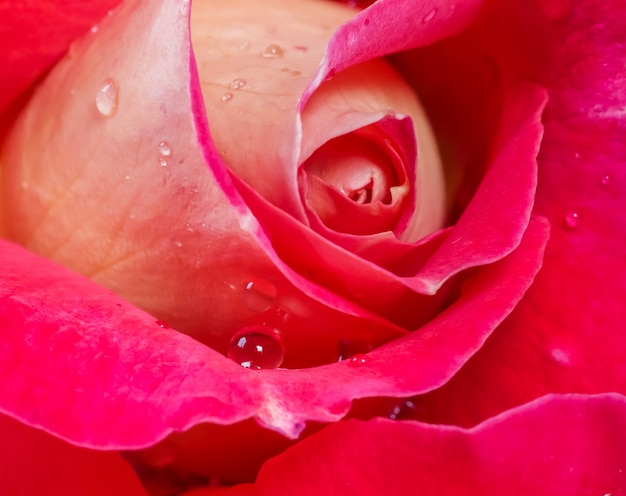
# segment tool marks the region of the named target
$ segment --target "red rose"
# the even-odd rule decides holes
[[[36,93],[20,121],[13,125],[3,151],[3,235],[91,277],[155,316],[148,314],[90,281],[6,242],[2,245],[3,274],[0,306],[5,334],[0,362],[4,375],[0,407],[9,414],[85,447],[125,450],[151,445],[169,433],[203,422],[231,424],[251,418],[292,438],[301,432],[306,421],[333,422],[347,414],[351,400],[380,396],[406,398],[433,390],[450,379],[472,355],[476,355],[446,386],[408,401],[361,404],[352,415],[378,415],[471,425],[507,408],[552,391],[600,392],[613,389],[618,370],[589,375],[586,357],[598,352],[580,350],[587,322],[579,318],[580,337],[563,339],[557,319],[539,328],[529,313],[535,294],[556,306],[568,301],[549,290],[567,261],[548,263],[530,294],[480,351],[476,352],[522,297],[541,263],[548,224],[540,217],[531,218],[545,94],[551,98],[543,117],[548,132],[540,148],[549,178],[551,155],[563,158],[559,137],[570,131],[561,118],[589,101],[562,91],[548,68],[559,57],[553,33],[575,31],[578,11],[545,6],[544,11],[475,4],[380,2],[345,24],[335,33],[319,71],[287,68],[288,54],[313,50],[282,32],[265,32],[291,44],[263,42],[262,63],[286,62],[255,82],[222,64],[213,85],[228,85],[212,101],[201,64],[212,57],[197,53],[201,68],[198,82],[186,32],[187,3],[167,2],[163,5],[125,6],[104,20],[88,39],[74,46]],[[401,436],[378,450],[364,444],[381,483],[412,484],[384,465],[393,446],[404,449],[403,439],[427,439],[432,431],[441,450],[450,448],[444,429],[411,422],[373,420],[366,424],[341,423],[304,441],[275,460],[293,470],[294,484],[302,483],[297,452],[324,458],[328,442],[360,447],[363,428],[377,438]],[[438,231],[437,168],[429,169],[428,129],[417,124],[417,148],[409,120],[383,98],[364,111],[361,98],[349,99],[363,88],[376,95],[379,74],[395,82],[398,96],[405,90],[389,65],[365,60],[415,47],[393,61],[417,90],[430,114],[448,169],[450,227]],[[548,425],[569,406],[582,414],[623,417],[621,398],[606,396],[586,405],[583,398],[547,400],[501,416],[469,434],[487,449],[502,429],[509,434],[504,444],[513,447],[526,429],[538,429],[537,408]],[[222,436],[231,447],[248,446],[253,453],[238,466],[189,462],[186,457],[201,428],[173,439],[174,468],[231,482],[248,479],[262,453],[240,434],[254,425],[249,422],[230,428],[208,428],[214,453]],[[614,244],[595,250],[611,236],[594,223],[593,203],[556,213],[556,202],[537,202],[535,212],[553,220],[551,247],[570,243],[610,258]],[[293,95],[255,100],[278,70],[297,79],[308,70]],[[578,125],[592,136],[619,113],[595,103]],[[276,491],[276,470],[270,462],[259,474],[258,491]],[[572,437],[568,422],[550,427],[546,447]],[[547,381],[520,381],[514,371],[534,362]],[[530,27],[541,27],[542,53],[518,35]],[[498,355],[526,350],[500,374]],[[586,458],[573,458],[551,472],[557,482],[566,463],[589,468]],[[621,488],[608,469],[597,490]],[[348,482],[374,490],[377,483],[353,473]],[[616,174],[607,172],[599,178],[598,192],[614,184]],[[248,353],[244,341],[266,347],[261,357]],[[229,43],[237,25],[219,22]],[[572,50],[591,47],[584,36],[573,39]],[[172,330],[170,326],[197,337],[215,350]],[[611,289],[624,288],[618,271]],[[613,319],[605,319],[607,334],[616,329]],[[604,468],[622,460],[604,456]],[[593,278],[569,283],[587,288]],[[476,463],[493,463],[476,451]],[[269,452],[284,445],[271,438]],[[596,69],[593,50],[586,61]],[[327,460],[331,470],[343,462]],[[498,395],[500,382],[509,393]],[[504,35],[493,26],[508,26]],[[592,156],[595,140],[585,150]]]

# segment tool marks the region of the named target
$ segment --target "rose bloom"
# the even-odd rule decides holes
[[[284,494],[626,494],[626,417],[623,327],[626,286],[623,266],[625,153],[623,43],[626,21],[617,2],[550,0],[381,0],[371,5],[314,0],[174,0],[113,2],[3,4],[0,36],[2,121],[0,231],[0,412],[0,488],[3,494],[245,495]]]

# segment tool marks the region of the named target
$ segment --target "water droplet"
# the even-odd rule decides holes
[[[261,55],[262,57],[267,59],[282,58],[284,52],[281,46],[277,44],[271,44],[266,46]]]
[[[129,175],[125,175],[124,178],[126,180],[130,180],[131,178],[131,176]]]
[[[416,410],[416,406],[414,402],[410,400],[403,400],[401,403],[394,407],[392,411],[389,415],[389,418],[393,420],[400,420],[404,419],[411,418],[411,413]]]
[[[114,11],[112,10],[108,10],[107,12],[107,16],[110,17],[113,15]]]
[[[255,279],[248,282],[244,285],[243,300],[245,305],[251,310],[258,312],[263,312],[269,309],[273,305],[277,295],[277,291],[274,284],[264,279]]]
[[[422,23],[427,23],[433,20],[436,15],[438,11],[438,9],[436,8],[434,8],[426,14],[422,19]]]
[[[279,367],[282,363],[284,359],[284,348],[280,337],[276,330],[264,325],[251,325],[240,330],[233,336],[228,348],[228,357],[243,367],[256,370],[265,369],[274,369]]]
[[[186,226],[186,230],[189,232],[194,232],[194,230],[192,226],[190,225],[192,224],[187,223]]]
[[[552,361],[559,365],[571,365],[571,358],[570,354],[566,351],[562,349],[558,348],[554,348],[549,351],[549,355]]]
[[[571,229],[577,228],[580,222],[580,216],[577,212],[571,211],[566,214],[565,217],[564,221],[566,226],[567,227]]]
[[[349,359],[359,355],[362,355],[372,350],[372,344],[370,340],[364,339],[341,339],[338,344],[339,352],[339,356],[338,360],[341,361]]]
[[[98,32],[99,28],[98,25],[92,25],[90,29],[90,32],[94,34]]]
[[[156,323],[160,327],[164,329],[169,329],[169,326],[167,322],[162,320],[157,320]]]
[[[107,78],[101,84],[95,99],[97,109],[104,117],[111,117],[116,112],[118,103],[118,84],[114,78]]]
[[[170,145],[166,142],[162,140],[159,144],[159,152],[162,156],[167,157],[171,156],[172,152]]]
[[[233,94],[230,92],[226,92],[221,96],[222,101],[226,102],[230,101],[233,97]]]
[[[236,78],[231,82],[230,87],[232,89],[237,90],[243,88],[247,83],[244,79],[238,78]]]
[[[350,365],[354,366],[358,366],[366,364],[368,361],[368,359],[366,355],[358,354],[352,357],[348,362]]]
[[[250,44],[248,41],[243,41],[238,45],[240,50],[246,50],[249,48]]]
[[[174,241],[173,243],[176,247],[181,248],[183,245],[184,244],[180,241]]]
[[[605,187],[609,185],[611,181],[611,179],[609,175],[604,175],[600,180],[600,184]]]
[[[161,167],[166,167],[168,164],[168,162],[166,158],[164,157],[159,157],[159,163]]]

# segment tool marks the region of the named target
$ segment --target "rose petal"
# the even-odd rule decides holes
[[[0,63],[2,67],[10,68],[10,73],[5,72],[0,79],[0,113],[4,112],[12,101],[29,86],[65,52],[71,41],[83,33],[91,26],[95,25],[107,12],[118,4],[120,0],[100,0],[87,2],[66,0],[41,2],[36,0],[26,0],[17,5],[10,3],[0,3],[0,18],[3,26],[0,32]]]
[[[110,449],[135,448],[155,443],[173,430],[183,430],[201,422],[227,424],[254,417],[265,426],[295,438],[308,420],[335,421],[347,413],[351,399],[372,396],[407,396],[437,387],[455,373],[508,313],[529,286],[539,266],[547,234],[547,225],[540,220],[532,221],[521,246],[506,258],[485,268],[463,288],[463,294],[452,306],[419,331],[370,352],[365,358],[305,370],[247,370],[187,336],[161,327],[155,319],[90,281],[5,241],[0,244],[0,265],[6,268],[0,280],[0,325],[3,330],[0,365],[4,377],[0,383],[0,409],[29,424],[45,426],[47,430],[80,445]]]
[[[543,10],[515,0],[504,5],[493,2],[473,32],[430,54],[437,64],[454,64],[469,45],[477,59],[490,57],[502,71],[501,79],[531,78],[547,87],[551,98],[544,117],[546,129],[539,157],[539,181],[535,211],[549,218],[554,226],[543,269],[529,293],[510,317],[462,372],[447,386],[423,399],[423,418],[433,421],[472,425],[499,412],[549,392],[583,392],[624,391],[626,343],[621,332],[625,321],[626,278],[623,266],[626,220],[623,190],[626,180],[624,163],[626,136],[624,121],[624,93],[614,89],[620,85],[623,66],[623,33],[626,25],[623,17],[614,15],[615,4],[590,1],[571,2],[570,8],[552,9],[558,2],[542,2]],[[447,91],[446,99],[460,93],[450,91],[450,83],[436,82]],[[411,62],[423,73],[422,59]],[[502,31],[489,29],[493,25],[503,26]],[[482,97],[473,99],[482,104]]]
[[[351,421],[337,423],[306,439],[266,463],[260,471],[254,486],[239,486],[219,494],[268,496],[278,494],[320,495],[443,494],[468,495],[487,494],[568,496],[574,494],[619,495],[626,485],[626,451],[622,448],[626,442],[626,402],[621,395],[588,396],[548,396],[494,418],[471,430],[406,421],[372,420],[367,422]],[[190,496],[208,496],[214,493],[200,490],[186,493]]]
[[[0,448],[0,493],[15,496],[49,495],[80,496],[107,496],[114,494],[121,496],[145,496],[146,493],[133,470],[121,457],[118,453],[94,451],[70,445],[43,432],[27,426],[0,414],[0,429],[2,442]]]

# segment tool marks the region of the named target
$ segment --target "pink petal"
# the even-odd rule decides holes
[[[2,27],[0,31],[0,65],[5,68],[0,83],[0,113],[4,112],[12,101],[25,90],[67,50],[70,42],[98,23],[107,12],[118,4],[120,0],[99,0],[90,2],[57,0],[43,2],[36,0],[19,1],[19,4],[4,1],[0,6],[0,16]],[[9,67],[10,76],[6,72]]]
[[[550,219],[553,229],[543,268],[528,294],[511,316],[451,383],[423,400],[423,417],[434,421],[472,425],[499,412],[549,392],[584,392],[623,391],[626,380],[626,343],[621,332],[625,321],[626,276],[623,267],[626,221],[623,191],[626,183],[624,160],[624,93],[616,90],[623,65],[623,33],[626,28],[624,17],[613,14],[616,4],[591,1],[570,3],[543,2],[544,12],[523,2],[493,3],[473,33],[450,43],[445,52],[434,51],[431,55],[438,65],[444,60],[453,65],[466,46],[475,46],[476,57],[494,57],[503,72],[502,78],[531,78],[547,87],[551,99],[544,118],[546,130],[539,157],[539,180],[535,212]],[[529,45],[521,41],[526,34],[535,42]],[[504,25],[502,31],[489,28]]]
[[[1,445],[0,450],[0,493],[13,496],[53,495],[74,496],[109,496],[113,494],[121,496],[143,496],[147,495],[133,470],[118,453],[94,451],[70,445],[43,432],[26,426],[0,414]]]
[[[113,449],[140,447],[156,442],[174,430],[182,430],[201,422],[230,424],[253,416],[267,427],[294,438],[308,420],[333,421],[345,415],[352,399],[376,395],[406,396],[434,388],[454,374],[484,340],[492,329],[505,317],[530,284],[539,265],[547,233],[546,224],[539,220],[532,222],[520,247],[503,260],[487,267],[465,286],[459,300],[418,332],[368,353],[367,358],[303,370],[246,370],[189,337],[160,326],[153,318],[88,280],[11,244],[2,242],[0,265],[6,268],[0,283],[0,317],[3,336],[0,358],[3,379],[0,383],[0,410],[33,425],[42,425],[49,431],[80,445]]]
[[[588,396],[547,397],[496,417],[471,430],[406,421],[372,420],[367,422],[351,421],[337,423],[306,439],[266,463],[261,470],[253,487],[244,486],[226,494],[274,495],[279,494],[320,495],[442,494],[469,495],[485,494],[570,496],[574,494],[605,495],[622,495],[626,485],[626,451],[622,448],[626,442],[626,402],[621,395]],[[209,494],[200,491],[189,495]]]

